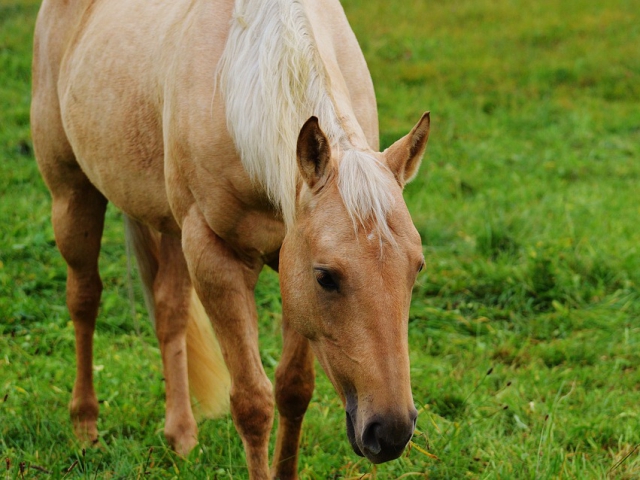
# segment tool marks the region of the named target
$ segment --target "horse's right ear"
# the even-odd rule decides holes
[[[320,128],[317,117],[311,116],[305,123],[301,129],[298,139],[297,146],[297,159],[301,175],[309,187],[312,188],[325,176],[331,155],[331,151],[328,139]]]

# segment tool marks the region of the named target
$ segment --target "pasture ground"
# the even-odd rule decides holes
[[[426,108],[432,111],[433,130],[422,171],[405,195],[423,240],[427,266],[415,289],[410,322],[411,359],[415,401],[421,412],[412,447],[400,460],[375,467],[352,453],[345,436],[344,411],[322,372],[305,421],[300,464],[301,478],[334,478],[631,479],[640,477],[640,250],[640,29],[638,0],[572,1],[479,0],[427,1],[344,0],[345,7],[370,65],[378,96],[383,147],[405,134]],[[94,370],[101,405],[100,448],[83,451],[72,435],[67,410],[74,373],[73,333],[64,302],[65,267],[55,247],[49,219],[49,199],[33,159],[29,128],[31,38],[38,3],[34,0],[0,0],[0,478],[247,478],[241,444],[228,418],[201,424],[201,445],[185,460],[169,451],[163,439],[163,386],[158,348],[135,286],[131,305],[129,280],[120,213],[110,208],[100,264],[105,287],[96,337]],[[278,359],[280,308],[276,274],[265,272],[258,288],[263,362],[271,376]]]

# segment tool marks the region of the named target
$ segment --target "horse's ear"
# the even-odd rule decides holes
[[[430,112],[425,112],[420,120],[413,128],[409,134],[397,141],[384,152],[389,167],[392,171],[401,187],[413,179],[417,173],[423,156],[425,151],[430,129]]]
[[[313,116],[305,122],[301,130],[298,138],[297,147],[297,159],[301,175],[309,187],[312,188],[325,176],[330,159],[331,153],[329,142],[327,138],[320,128],[317,117]]]

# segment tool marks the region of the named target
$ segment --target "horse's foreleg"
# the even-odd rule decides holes
[[[183,223],[183,246],[193,283],[211,320],[231,377],[231,412],[235,425],[244,445],[250,478],[254,480],[265,480],[269,478],[268,454],[269,436],[273,421],[273,395],[271,383],[263,370],[258,347],[257,315],[254,296],[254,289],[262,264],[243,259],[209,228],[200,214],[192,210]]]
[[[197,426],[191,409],[188,380],[186,336],[191,289],[191,284],[181,245],[180,239],[163,235],[160,242],[158,271],[153,286],[155,309],[155,324],[163,361],[166,398],[165,437],[178,454],[187,455],[197,443]]]
[[[314,358],[308,340],[292,329],[285,320],[283,327],[283,351],[281,360],[276,372],[276,401],[279,413],[279,419],[276,446],[273,464],[273,478],[278,480],[293,479],[297,478],[297,468],[298,452],[302,421],[313,393],[315,376],[314,369]]]
[[[73,174],[68,178],[65,186],[58,185],[52,190],[53,196],[52,221],[57,245],[68,266],[67,271],[67,305],[74,325],[76,344],[77,373],[73,389],[70,411],[75,433],[80,440],[93,443],[97,441],[98,433],[97,429],[98,403],[93,384],[92,359],[93,336],[102,288],[102,284],[98,270],[98,261],[106,204],[106,200],[77,170],[78,181],[73,181]]]

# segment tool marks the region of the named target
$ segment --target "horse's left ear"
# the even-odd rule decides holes
[[[322,180],[327,172],[327,167],[330,161],[331,151],[328,139],[321,129],[319,125],[317,117],[311,116],[305,123],[301,129],[297,143],[297,159],[300,172],[304,180],[311,189],[321,180]]]
[[[417,173],[423,156],[425,151],[430,129],[430,112],[425,112],[420,120],[413,128],[409,134],[397,141],[384,152],[388,166],[394,174],[401,187],[413,179]]]

